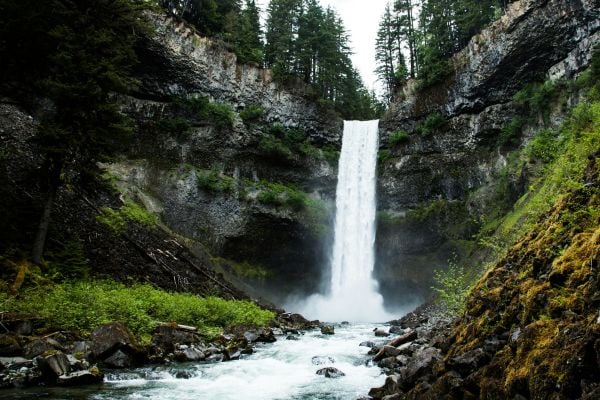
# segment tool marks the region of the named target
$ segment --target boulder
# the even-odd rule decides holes
[[[134,358],[130,354],[126,353],[120,349],[111,355],[103,360],[103,363],[110,367],[117,368],[127,368],[133,366],[135,363]]]
[[[0,357],[0,369],[12,368],[15,369],[22,367],[28,367],[34,364],[32,360],[21,357]]]
[[[459,373],[464,377],[468,376],[469,374],[479,368],[488,363],[491,359],[490,355],[485,352],[482,348],[477,348],[463,354],[453,357],[448,361],[448,365],[451,369],[455,370]]]
[[[382,328],[376,328],[374,331],[375,336],[380,337],[385,337],[390,336],[390,333]]]
[[[332,335],[335,333],[333,325],[326,324],[321,326],[321,333],[327,335]]]
[[[379,361],[377,365],[381,368],[393,369],[399,365],[397,358],[392,356],[393,357],[387,357]]]
[[[258,328],[256,329],[252,329],[245,331],[243,335],[246,340],[251,343],[259,342],[266,343],[271,343],[276,341],[276,339],[273,330],[269,328]]]
[[[62,350],[60,345],[56,346],[57,342],[55,340],[37,339],[26,344],[23,349],[23,353],[26,358],[34,358],[47,352],[55,350]]]
[[[426,347],[418,350],[414,353],[407,366],[403,371],[402,378],[402,386],[412,386],[419,378],[432,373],[434,363],[442,359],[441,352],[439,349],[431,347]]]
[[[173,352],[176,344],[183,345],[188,345],[202,343],[202,338],[194,330],[182,328],[182,326],[173,324],[171,325],[161,325],[157,327],[152,338],[152,345],[166,352]]]
[[[288,335],[286,338],[286,340],[290,340],[297,341],[299,340],[298,336],[292,335]]]
[[[372,388],[368,393],[369,396],[376,400],[380,400],[389,395],[393,395],[400,392],[399,377],[395,374],[387,377],[384,384],[380,387],[376,388]]]
[[[399,326],[394,325],[390,327],[389,332],[391,334],[404,334],[405,330],[403,329]]]
[[[60,351],[56,351],[44,356],[40,356],[36,358],[39,367],[45,379],[49,381],[53,381],[59,376],[67,374],[71,371],[71,367],[68,359],[66,355]]]
[[[104,375],[96,368],[91,368],[93,369],[72,372],[68,374],[59,376],[57,380],[57,384],[63,386],[77,386],[82,385],[97,384],[102,383]]]
[[[395,347],[387,345],[384,345],[375,356],[372,360],[376,362],[384,359],[385,358],[398,356],[400,354],[400,350]]]
[[[317,375],[321,375],[326,377],[327,378],[338,378],[346,375],[345,374],[345,373],[333,367],[328,367],[320,369],[316,372]]]
[[[206,358],[205,353],[193,346],[192,347],[188,347],[178,351],[174,353],[175,360],[182,362],[191,361],[201,361]]]
[[[113,322],[99,327],[94,330],[91,335],[91,351],[93,356],[97,359],[103,360],[112,355],[118,350],[127,349],[126,352],[137,352],[137,346],[134,337],[125,326],[118,322]]]

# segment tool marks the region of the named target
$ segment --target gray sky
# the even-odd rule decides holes
[[[376,35],[380,18],[384,11],[385,6],[389,0],[320,0],[321,5],[325,7],[329,5],[336,9],[350,35],[352,48],[354,52],[353,59],[353,63],[359,71],[367,88],[371,89],[376,86],[376,77],[374,73],[375,65],[375,43]],[[257,3],[264,12],[269,0],[258,0]]]

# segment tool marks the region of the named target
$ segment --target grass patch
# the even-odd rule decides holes
[[[199,187],[205,190],[218,193],[221,192],[232,192],[235,187],[235,179],[231,177],[221,174],[219,170],[215,169],[209,170],[196,170],[197,183]]]
[[[240,117],[244,123],[244,124],[248,125],[252,123],[256,123],[264,116],[265,112],[264,108],[261,106],[256,104],[252,104],[244,108],[245,109],[239,113]]]
[[[227,325],[236,324],[265,326],[275,315],[270,311],[264,310],[249,301],[234,301],[213,297],[202,298],[192,294],[164,292],[145,283],[128,286],[110,281],[83,281],[22,290],[18,297],[9,297],[5,294],[0,294],[5,311],[33,314],[44,319],[44,327],[79,331],[86,334],[101,325],[113,321],[121,321],[137,336],[149,335],[153,330],[157,322],[174,322],[198,327],[201,332],[212,335],[219,332]]]

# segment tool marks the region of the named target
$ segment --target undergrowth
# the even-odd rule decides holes
[[[217,297],[207,297],[203,298],[187,293],[171,293],[157,289],[147,284],[139,284],[128,286],[112,281],[84,281],[36,287],[22,290],[17,297],[12,297],[0,292],[0,301],[5,311],[32,314],[40,317],[45,328],[50,329],[56,328],[78,331],[86,335],[100,325],[113,321],[119,321],[126,325],[136,336],[143,337],[151,334],[158,322],[174,322],[198,327],[200,331],[208,336],[213,336],[221,331],[223,327],[233,324],[265,326],[275,315],[270,311],[264,310],[253,303],[246,301],[225,300]]]

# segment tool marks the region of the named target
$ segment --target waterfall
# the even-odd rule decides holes
[[[329,286],[329,292],[325,295],[316,294],[309,297],[301,308],[301,312],[310,318],[316,318],[326,321],[351,321],[355,322],[376,321],[383,321],[390,318],[383,308],[383,298],[378,291],[378,285],[373,277],[376,209],[376,169],[378,145],[378,120],[373,121],[345,121],[336,193],[336,211],[334,244],[331,259],[331,270]]]

